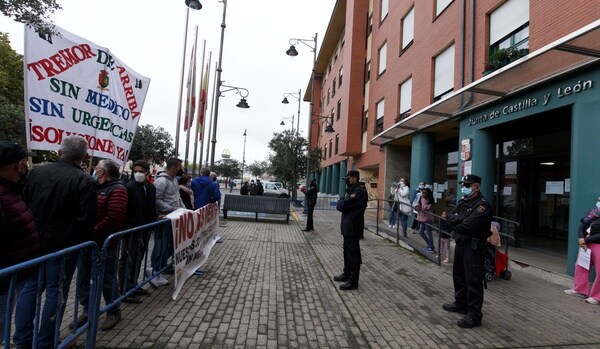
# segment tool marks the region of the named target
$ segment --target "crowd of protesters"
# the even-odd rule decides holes
[[[134,161],[131,166],[131,175],[121,173],[119,163],[103,158],[87,172],[88,142],[78,135],[63,138],[56,162],[39,166],[30,171],[28,159],[36,155],[11,142],[0,141],[0,226],[1,234],[0,269],[92,240],[102,249],[108,236],[117,232],[155,222],[179,208],[195,209],[210,203],[220,201],[221,197],[215,174],[204,168],[200,172],[200,176],[194,179],[182,169],[182,161],[175,158],[167,159],[166,170],[153,178],[149,163],[143,160]],[[17,348],[29,348],[33,346],[35,317],[39,290],[45,292],[37,336],[37,348],[53,348],[60,342],[55,336],[55,329],[63,317],[73,276],[78,266],[79,254],[68,254],[62,257],[47,261],[36,272],[35,268],[19,273],[9,300],[9,279],[0,280],[0,343],[4,341],[5,318],[8,311],[14,314],[14,334],[12,339]],[[101,291],[106,304],[111,304],[122,294],[130,293],[123,302],[142,303],[140,296],[150,293],[141,287],[134,292],[128,292],[137,287],[140,269],[152,234],[154,246],[151,252],[151,269],[144,271],[153,277],[150,283],[154,288],[170,284],[160,271],[169,272],[168,259],[173,249],[171,240],[162,227],[153,230],[142,230],[108,243]],[[91,251],[83,249],[81,253],[78,277],[78,301],[83,311],[71,326],[80,327],[88,321],[88,307],[91,281],[92,259]],[[110,330],[121,321],[122,316],[119,304],[112,304],[99,328],[104,331]],[[113,285],[116,278],[118,286],[116,292]]]

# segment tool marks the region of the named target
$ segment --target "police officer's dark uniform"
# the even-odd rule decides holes
[[[451,225],[456,243],[453,270],[453,278],[455,293],[455,299],[454,303],[442,305],[444,310],[463,314],[466,316],[457,321],[458,326],[464,328],[471,328],[481,325],[483,299],[484,293],[484,260],[483,255],[485,241],[490,234],[490,227],[493,215],[493,211],[490,204],[486,201],[478,190],[469,194],[469,190],[474,183],[481,184],[481,178],[475,175],[465,175],[461,182],[464,198],[460,200],[448,216],[447,220]]]
[[[358,171],[348,171],[345,178],[347,186],[345,197],[339,200],[337,206],[337,210],[342,212],[341,221],[341,233],[344,238],[343,248],[344,260],[344,270],[342,274],[334,277],[334,281],[346,282],[340,286],[340,290],[350,290],[357,289],[359,280],[360,266],[362,262],[359,241],[363,234],[362,229],[364,229],[363,217],[365,204],[368,199],[366,193],[358,182],[359,176]]]
[[[316,184],[316,180],[314,178],[310,183],[309,188],[305,193],[307,204],[307,221],[306,228],[301,231],[310,231],[314,230],[313,217],[314,209],[317,201],[318,195],[318,188]]]

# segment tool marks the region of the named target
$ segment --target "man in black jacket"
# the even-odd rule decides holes
[[[316,204],[317,200],[318,188],[316,184],[316,179],[313,179],[310,183],[309,188],[305,193],[307,204],[307,223],[306,228],[302,231],[310,231],[314,230],[313,220],[313,216],[314,208]]]
[[[156,189],[152,183],[149,183],[148,178],[150,167],[147,161],[141,160],[137,160],[132,165],[133,180],[128,182],[126,185],[128,193],[128,201],[125,222],[125,229],[134,228],[157,221],[156,196]],[[123,293],[136,286],[139,273],[148,244],[149,238],[152,232],[149,228],[132,233],[128,238],[123,241],[124,245],[121,249],[121,255],[119,263],[119,286],[123,287],[122,292]],[[141,289],[135,294],[124,299],[125,303],[142,303],[138,296],[149,294],[146,290]],[[125,278],[125,269],[128,268],[128,276]]]
[[[337,206],[337,210],[342,212],[341,223],[341,233],[344,239],[343,247],[344,261],[344,269],[342,274],[334,277],[334,281],[345,282],[340,286],[340,290],[353,290],[358,288],[358,284],[360,271],[360,265],[362,261],[359,241],[363,234],[361,230],[364,226],[363,221],[364,210],[365,204],[368,199],[365,191],[359,184],[359,171],[349,171],[345,177],[347,187],[345,197],[339,200]]]
[[[484,262],[483,253],[486,240],[491,234],[490,229],[493,213],[491,206],[484,198],[480,191],[481,177],[470,174],[463,177],[462,181],[458,183],[462,185],[461,192],[463,197],[447,217],[447,221],[451,226],[456,243],[453,270],[453,279],[455,291],[455,303],[443,304],[443,310],[463,314],[466,315],[457,321],[457,325],[462,328],[473,328],[481,325],[484,290],[483,282],[484,272]]]
[[[96,187],[92,179],[80,166],[87,154],[88,144],[84,137],[77,136],[63,137],[59,153],[60,159],[56,162],[33,169],[27,179],[24,196],[32,211],[40,235],[42,252],[44,254],[57,251],[90,240],[96,220],[97,210],[97,200]],[[54,332],[56,321],[60,323],[68,297],[71,281],[77,265],[77,254],[71,254],[64,257],[49,261],[45,265],[45,285],[46,296],[41,317],[38,339],[38,348],[53,347],[55,343]],[[16,306],[14,343],[19,347],[31,346],[33,338],[33,324],[38,287],[36,279],[34,282],[26,282]],[[55,316],[60,305],[59,317]]]

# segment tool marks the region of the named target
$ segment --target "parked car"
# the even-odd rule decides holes
[[[287,190],[284,188],[282,183],[280,182],[263,182],[263,186],[264,190],[263,196],[273,196],[281,198],[288,198],[290,197]]]

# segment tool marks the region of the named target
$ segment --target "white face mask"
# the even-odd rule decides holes
[[[146,178],[146,174],[144,173],[137,172],[135,173],[134,174],[134,180],[139,183],[143,183],[144,182]]]

